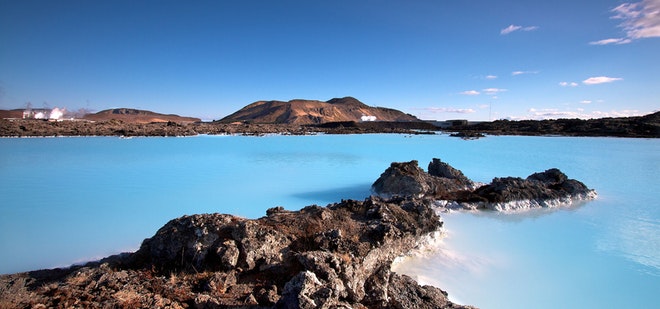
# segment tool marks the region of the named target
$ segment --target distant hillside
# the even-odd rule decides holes
[[[13,110],[0,110],[0,119],[7,118],[22,118],[23,116],[23,109],[15,109]]]
[[[505,120],[499,120],[491,122],[485,122],[473,125],[454,126],[448,130],[452,131],[467,132],[473,131],[491,134],[520,135],[553,135],[578,136],[607,136],[630,137],[643,137],[660,138],[660,111],[643,116],[613,118],[581,119],[530,120],[511,121]]]
[[[141,123],[164,122],[168,122],[170,121],[180,123],[188,123],[201,121],[199,118],[188,117],[184,117],[172,114],[161,114],[150,111],[125,108],[112,109],[104,110],[94,114],[88,114],[83,117],[84,119],[96,121],[101,121],[115,119],[130,123]]]
[[[259,101],[246,106],[238,111],[220,120],[220,122],[234,122],[238,121],[256,123],[283,124],[318,124],[332,122],[359,121],[370,121],[415,122],[420,120],[413,116],[394,109],[369,106],[351,97],[335,98],[325,102],[314,100],[292,100],[287,102],[279,101]]]

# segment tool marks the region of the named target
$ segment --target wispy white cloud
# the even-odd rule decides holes
[[[512,24],[507,27],[501,30],[500,33],[502,35],[506,35],[516,31],[533,31],[538,29],[538,26],[524,26],[514,25]]]
[[[487,95],[492,96],[493,99],[497,99],[497,94],[503,92],[507,91],[507,89],[495,88],[485,88],[487,89],[482,89],[482,91],[481,92],[476,90],[467,90],[459,93],[463,95],[476,96],[482,94],[482,93]]]
[[[590,104],[594,101],[588,100],[583,100],[581,101],[580,102],[580,103],[585,104]]]
[[[591,42],[588,44],[595,45],[604,45],[613,44],[617,45],[630,43],[632,40],[624,38],[613,38],[609,39],[605,39],[597,41]]]
[[[660,37],[660,0],[646,0],[636,3],[624,3],[612,10],[616,15],[611,18],[624,20],[620,26],[623,27],[626,32],[628,38],[635,39],[655,37]]]
[[[470,108],[466,109],[454,108],[429,108],[428,110],[433,112],[442,113],[459,113],[463,114],[468,113],[473,113],[476,111],[475,110]]]
[[[539,110],[534,108],[530,108],[527,115],[518,115],[514,116],[512,115],[504,117],[501,119],[514,120],[532,120],[553,119],[550,115],[546,116],[545,114],[550,114],[558,112],[558,110],[554,109],[543,109]]]
[[[606,83],[611,83],[611,82],[623,80],[623,78],[619,78],[603,76],[599,76],[597,77],[591,77],[583,81],[582,83],[588,85],[592,85]]]
[[[481,94],[479,93],[481,92],[474,90],[467,90],[460,93],[461,94],[466,95],[470,95],[472,96]]]
[[[495,88],[487,88],[482,91],[488,95],[495,95],[499,93],[507,91],[507,89]]]
[[[574,82],[569,82],[563,81],[559,83],[560,86],[565,87],[577,87],[578,85],[578,83]]]
[[[473,113],[477,112],[475,110],[470,108],[464,109],[460,108],[444,107],[426,107],[422,108],[416,108],[416,110],[420,110],[427,113],[455,113],[464,114]]]
[[[501,35],[505,35],[518,30],[522,27],[521,26],[509,25],[509,26],[501,30],[500,33]]]
[[[643,114],[638,110],[612,110],[608,112],[600,111],[585,112],[584,108],[578,108],[574,110],[562,110],[551,108],[540,109],[530,108],[527,116],[517,117],[507,117],[507,119],[516,120],[530,119],[537,120],[567,118],[592,119],[594,118],[617,117],[624,117],[639,116]]]
[[[513,76],[521,75],[526,74],[538,74],[538,71],[514,71],[510,74]]]
[[[595,118],[616,117],[626,117],[641,116],[645,114],[643,113],[638,110],[612,110],[610,111],[593,111],[587,114],[584,115],[588,117],[589,118]]]
[[[614,110],[607,112],[595,111],[590,114],[595,115],[594,119],[595,118],[614,117],[624,117],[641,116],[645,114],[643,113],[638,110],[624,110],[616,111],[618,110]]]
[[[497,79],[497,76],[495,75],[487,75],[485,78],[489,80]]]
[[[647,38],[660,37],[660,0],[643,0],[643,1],[632,3],[624,3],[611,10],[614,15],[610,18],[621,20],[621,22],[618,26],[624,30],[626,36],[619,38],[612,38],[591,42],[589,44],[596,45],[621,44],[626,44],[638,39]]]

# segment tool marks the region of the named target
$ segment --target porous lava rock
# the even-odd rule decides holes
[[[447,163],[443,162],[437,158],[433,158],[428,167],[428,173],[433,176],[450,179],[456,179],[461,184],[465,185],[469,185],[473,184],[471,180],[466,177],[460,170],[456,169]]]
[[[428,173],[419,167],[418,161],[414,160],[407,162],[393,162],[372,185],[372,191],[378,195],[385,196],[401,196],[405,197],[446,199],[449,198],[458,192],[462,192],[474,187],[474,182],[465,177],[461,171],[456,169],[436,158],[429,163],[428,169]]]
[[[556,167],[542,172],[532,174],[525,179],[514,177],[494,178],[491,183],[480,187],[475,190],[467,197],[457,201],[467,208],[486,208],[496,210],[509,210],[539,207],[555,207],[564,204],[570,204],[574,201],[594,199],[596,195],[595,190],[589,189],[583,182],[569,178]]]
[[[145,240],[137,252],[115,256],[83,266],[0,276],[0,307],[88,307],[245,308],[463,308],[447,300],[447,294],[438,288],[420,285],[410,278],[390,271],[393,260],[415,248],[427,235],[438,230],[443,225],[429,201],[397,198],[389,199],[373,197],[361,201],[346,200],[323,207],[312,205],[297,211],[287,211],[280,207],[268,209],[267,216],[253,220],[222,214],[205,214],[186,216],[170,221],[152,237]]]
[[[554,207],[572,204],[574,201],[589,200],[596,197],[596,192],[578,180],[570,179],[557,168],[552,168],[542,172],[532,174],[525,179],[517,177],[498,177],[493,179],[491,183],[479,186],[465,176],[461,171],[454,168],[435,157],[429,164],[428,173],[419,168],[417,161],[394,163],[372,184],[372,191],[381,196],[396,196],[434,199],[442,202],[438,205],[451,208],[506,210],[516,210],[540,207]]]
[[[660,112],[656,112],[642,116],[610,118],[582,119],[559,119],[537,120],[521,120],[517,121],[505,120],[498,120],[490,122],[481,122],[474,124],[461,124],[457,126],[453,126],[448,130],[457,131],[464,136],[471,136],[476,132],[487,133],[491,135],[553,135],[576,136],[610,136],[625,137],[648,138],[660,138]]]

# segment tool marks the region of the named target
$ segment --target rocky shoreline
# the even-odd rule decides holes
[[[269,134],[303,135],[318,134],[356,134],[379,133],[420,134],[435,134],[442,131],[454,132],[450,135],[466,139],[476,139],[491,135],[525,135],[540,136],[551,135],[574,136],[599,136],[649,138],[660,138],[660,112],[640,117],[609,118],[586,120],[572,119],[513,121],[502,120],[466,125],[457,125],[442,129],[424,121],[397,122],[375,121],[348,121],[313,124],[256,123],[250,122],[182,122],[170,121],[144,123],[125,120],[113,119],[97,121],[79,120],[50,121],[30,119],[0,119],[0,137],[90,136],[121,136],[125,137],[142,136],[183,136],[227,134],[252,135],[257,136]]]
[[[573,136],[595,136],[645,138],[660,138],[660,111],[643,116],[614,118],[584,119],[526,120],[513,121],[505,120],[498,120],[490,122],[485,122],[469,125],[456,125],[446,129],[450,131],[457,132],[456,136],[470,139],[483,137],[483,134],[498,135],[520,135],[529,136],[550,135]]]
[[[39,307],[202,308],[465,308],[448,301],[446,293],[435,287],[421,286],[409,277],[393,273],[390,267],[395,258],[413,249],[424,236],[441,228],[442,222],[427,201],[416,200],[369,198],[363,201],[347,200],[324,207],[309,206],[297,211],[287,211],[280,208],[269,209],[267,217],[250,220],[229,215],[213,214],[186,216],[170,221],[151,238],[144,241],[138,252],[110,257],[100,261],[66,269],[43,270],[0,277],[0,307],[15,308]]]
[[[270,134],[299,135],[332,134],[398,133],[403,134],[435,134],[437,128],[430,124],[422,122],[347,122],[317,125],[277,124],[242,123],[200,122],[193,123],[165,122],[138,123],[112,119],[98,122],[82,120],[50,121],[27,119],[0,119],[0,137],[42,137],[65,136],[106,136],[135,137],[139,136],[154,137],[209,135],[221,135],[226,134],[237,135],[260,136]]]
[[[582,194],[595,198],[595,192],[578,181],[569,179],[556,168],[531,175],[526,179],[514,178],[495,178],[491,184],[484,185],[473,182],[456,169],[438,159],[432,159],[426,172],[419,168],[417,161],[393,163],[372,186],[375,195],[362,201],[346,200],[323,207],[312,205],[297,211],[286,211],[281,206],[269,209],[265,217],[252,220],[224,214],[203,214],[186,216],[172,220],[143,242],[138,251],[109,257],[99,261],[63,269],[43,270],[0,276],[0,308],[143,308],[148,307],[171,308],[470,308],[449,301],[445,292],[436,287],[422,286],[409,277],[392,272],[392,263],[425,243],[430,235],[436,235],[443,225],[438,213],[446,209],[438,200],[478,205],[462,208],[499,209],[488,205],[529,199],[541,201],[560,197],[569,200]]]

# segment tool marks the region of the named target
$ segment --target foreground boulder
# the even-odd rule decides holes
[[[576,201],[589,200],[596,197],[596,192],[579,181],[569,178],[558,169],[554,168],[541,172],[532,174],[525,179],[514,177],[494,178],[491,183],[479,186],[474,182],[465,177],[463,173],[438,159],[433,159],[429,164],[428,173],[423,171],[415,160],[401,163],[394,163],[372,184],[372,191],[381,196],[390,196],[424,198],[436,200],[440,206],[450,208],[477,209],[488,209],[502,211],[569,205]]]
[[[297,211],[287,211],[280,207],[270,209],[266,217],[250,220],[229,215],[213,214],[186,216],[171,221],[161,228],[152,238],[145,240],[137,252],[108,258],[82,267],[32,272],[0,277],[0,307],[78,307],[265,308],[462,308],[447,300],[446,293],[434,287],[420,286],[411,278],[391,272],[391,261],[416,247],[423,239],[440,228],[442,223],[428,201],[405,199],[383,199],[375,197],[360,201],[347,200],[325,207],[309,206]]]

